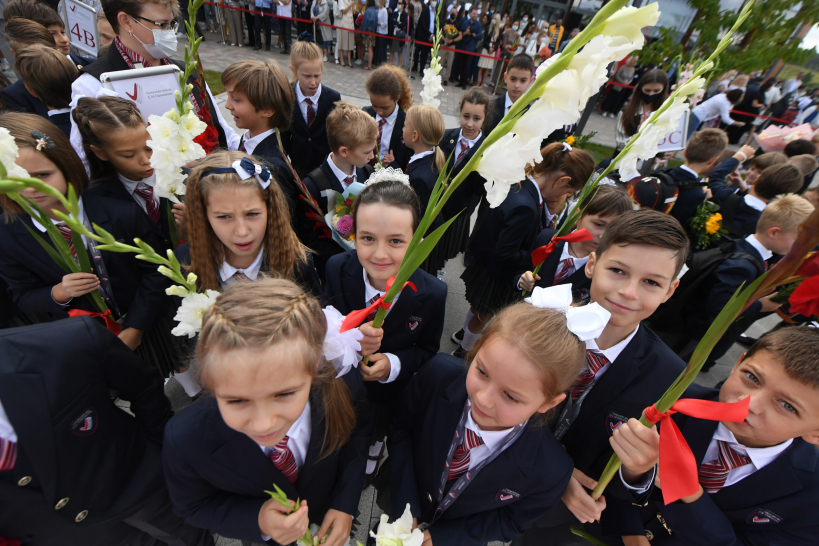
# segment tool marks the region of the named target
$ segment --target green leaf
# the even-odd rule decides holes
[[[71,273],[76,272],[66,263],[64,256],[58,252],[50,245],[43,240],[32,228],[28,226],[26,222],[21,223],[41,246],[56,264],[67,273]],[[74,263],[72,258],[71,263]]]
[[[179,230],[175,217],[172,212],[172,206],[170,201],[168,201],[166,215],[167,213],[167,220],[172,247],[175,248],[179,245],[180,241]]]

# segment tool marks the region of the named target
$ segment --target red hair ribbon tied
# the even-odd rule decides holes
[[[584,228],[575,231],[566,235],[557,237],[553,236],[551,241],[547,244],[534,250],[531,255],[534,266],[540,265],[554,250],[559,242],[563,241],[568,242],[580,242],[593,240],[593,236]]]
[[[385,302],[383,294],[374,302],[369,306],[363,309],[349,313],[343,321],[340,330],[342,333],[360,326],[371,313],[379,308],[388,309],[391,307],[392,303]],[[409,285],[412,290],[418,292],[416,287],[412,282],[408,281],[403,284],[402,290]],[[396,277],[391,277],[386,284],[386,290],[389,291]]]
[[[741,422],[748,416],[750,396],[740,401],[732,403],[724,403],[694,399],[682,399],[674,403],[666,413],[662,413],[653,406],[646,408],[644,415],[650,423],[663,423],[660,428],[659,471],[662,487],[663,498],[666,505],[696,493],[699,487],[698,465],[691,450],[671,416],[676,412],[696,418],[717,421]]]
[[[119,335],[121,331],[121,325],[113,319],[110,309],[106,310],[106,313],[93,312],[77,309],[72,309],[67,312],[70,317],[86,316],[95,317],[99,317],[103,318],[107,329],[115,335]]]

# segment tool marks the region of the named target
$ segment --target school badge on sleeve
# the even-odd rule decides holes
[[[609,435],[612,435],[613,433],[619,426],[628,421],[628,417],[625,416],[616,412],[612,411],[607,415],[606,420],[606,430]]]
[[[746,523],[754,525],[774,525],[782,523],[783,518],[769,510],[765,509],[757,509],[750,514],[746,519]]]
[[[72,422],[71,427],[71,432],[78,436],[85,436],[93,434],[96,430],[98,423],[97,415],[95,410],[91,408],[82,413],[79,417]]]
[[[410,316],[407,321],[406,325],[409,332],[412,333],[418,330],[423,323],[423,319],[419,317],[415,316]]]
[[[496,498],[496,502],[501,503],[508,503],[520,499],[520,494],[516,492],[509,489],[503,489],[497,493]]]

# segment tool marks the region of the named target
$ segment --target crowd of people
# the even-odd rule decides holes
[[[177,0],[102,0],[100,20],[110,27],[110,43],[95,61],[71,54],[62,21],[53,8],[36,0],[9,0],[3,15],[19,81],[0,90],[0,125],[19,148],[15,164],[61,194],[79,196],[78,219],[128,244],[136,238],[179,263],[203,297],[216,297],[191,338],[170,334],[185,305],[155,264],[96,244],[72,231],[59,217],[68,211],[54,195],[28,187],[19,194],[41,207],[79,264],[87,255],[90,272],[68,273],[59,266],[46,228],[6,194],[0,202],[0,545],[213,545],[217,535],[250,544],[348,544],[363,490],[373,485],[390,522],[407,512],[424,545],[478,545],[500,540],[521,545],[570,544],[573,525],[611,544],[811,544],[819,530],[812,510],[819,495],[819,331],[771,293],[754,301],[716,345],[705,370],[737,340],[750,346],[717,389],[693,384],[684,397],[719,402],[750,400],[748,417],[739,422],[674,415],[698,467],[696,489],[669,504],[664,503],[658,430],[637,421],[683,371],[691,352],[730,297],[789,251],[819,198],[810,185],[818,166],[816,141],[795,140],[781,153],[763,153],[746,145],[733,154],[721,128],[693,131],[680,164],[634,180],[607,180],[583,202],[572,239],[554,241],[576,196],[599,166],[589,152],[566,143],[573,126],[554,132],[500,205],[490,208],[481,174],[471,171],[427,229],[451,225],[391,304],[383,301],[411,244],[442,172],[454,179],[532,82],[537,62],[566,45],[561,20],[550,27],[453,6],[441,12],[448,41],[507,60],[502,77],[506,91],[495,99],[479,85],[461,94],[457,126],[448,128],[439,109],[414,103],[407,70],[389,61],[384,42],[368,40],[367,108],[358,108],[321,81],[330,39],[282,41],[292,78],[274,59],[235,61],[221,75],[233,124],[224,118],[207,89],[190,93],[193,111],[207,126],[208,156],[188,165],[184,199],[178,204],[158,195],[147,122],[137,104],[101,86],[101,74],[176,63],[167,35],[177,29]],[[614,69],[616,82],[637,82],[633,97],[610,93],[601,107],[617,117],[619,147],[669,94],[669,74],[628,61]],[[442,350],[448,294],[446,265],[462,259],[467,311],[451,354]],[[361,22],[379,31],[395,19],[419,40],[434,29],[434,0],[411,24],[413,9],[400,1],[387,16],[369,0]],[[455,54],[447,59],[446,79],[466,86],[486,83],[490,67],[477,57]],[[720,206],[724,238],[705,246],[694,222],[707,201]],[[613,452],[624,465],[601,497],[590,495]],[[734,89],[715,89],[719,102],[691,114],[704,123],[738,97]],[[348,206],[353,251],[335,240],[342,227],[323,218]],[[740,337],[750,324],[776,312],[783,320],[758,340]],[[190,399],[175,416],[163,387],[176,381]],[[335,198],[356,183],[365,184],[354,201],[339,205]],[[90,300],[98,294],[112,313],[104,322]],[[538,271],[532,254],[555,242]],[[335,23],[355,12],[341,0]],[[355,40],[338,36],[340,51],[354,50]],[[341,347],[354,348],[352,361],[332,355]],[[372,322],[379,307],[388,311],[380,328]],[[426,65],[428,54],[416,48],[418,70]],[[256,18],[254,47],[261,47],[261,26]],[[378,546],[398,544],[386,533]]]

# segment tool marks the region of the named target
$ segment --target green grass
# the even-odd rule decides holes
[[[204,71],[206,81],[213,95],[215,96],[224,92],[225,92],[225,88],[221,80],[221,72],[209,70]]]
[[[816,86],[819,82],[819,71],[812,70],[802,66],[791,64],[787,64],[782,69],[777,76],[777,80],[786,81],[796,76],[800,72],[804,72],[807,74],[812,74],[813,76],[808,88]]]

